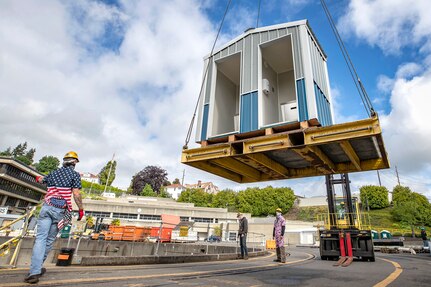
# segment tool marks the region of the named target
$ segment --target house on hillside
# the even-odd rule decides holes
[[[99,179],[98,175],[93,174],[89,172],[83,172],[85,173],[80,173],[81,179],[82,180],[83,180],[94,183],[98,183]]]
[[[220,189],[211,182],[201,182],[200,180],[195,184],[186,184],[185,187],[191,189],[203,189],[206,193],[213,194],[217,194],[219,190]]]
[[[170,184],[172,185],[165,186],[166,191],[171,195],[173,199],[178,199],[179,195],[185,190],[186,190],[186,187],[185,187],[180,184]]]

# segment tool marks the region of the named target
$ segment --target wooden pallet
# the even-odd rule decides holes
[[[331,174],[356,172],[388,168],[389,162],[384,145],[379,121],[377,117],[324,127],[309,121],[257,131],[245,134],[236,135],[221,139],[206,141],[200,148],[190,149],[184,149],[182,153],[182,162],[186,164],[236,182],[243,183],[316,176]]]

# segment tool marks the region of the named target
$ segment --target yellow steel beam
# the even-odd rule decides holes
[[[292,145],[287,134],[276,134],[272,135],[264,136],[246,140],[243,143],[243,153],[246,154],[258,152],[270,151],[280,149],[291,147]]]
[[[285,167],[277,162],[271,159],[265,155],[261,153],[257,153],[259,154],[247,154],[246,156],[251,159],[266,167],[275,172],[278,174],[282,175],[284,177],[288,176],[289,172],[289,170]]]
[[[188,162],[187,164],[196,168],[206,171],[224,178],[229,179],[236,182],[240,183],[244,182],[242,176],[238,174],[218,166],[207,161],[201,161],[199,162]]]
[[[235,149],[231,145],[227,143],[227,144],[216,145],[199,148],[183,150],[182,153],[182,163],[192,162],[197,161],[201,161],[218,158],[228,157],[236,154]]]
[[[330,174],[335,172],[335,166],[333,162],[327,157],[319,147],[315,146],[304,146],[306,147],[298,148],[293,148],[292,150],[296,152],[299,155],[305,160],[309,162],[324,174]]]
[[[331,159],[329,159],[327,155],[317,146],[308,146],[307,148],[311,151],[328,167],[331,172],[334,172],[335,170],[335,165]]]
[[[330,142],[346,140],[354,138],[364,137],[374,135],[381,134],[381,128],[377,117],[351,122],[324,127],[314,128],[309,128],[304,130],[304,141],[305,145],[310,145],[321,144]]]
[[[343,150],[346,154],[357,170],[360,171],[361,169],[360,160],[350,143],[348,140],[340,142],[340,145]]]
[[[379,158],[380,159],[376,159],[364,160],[360,162],[360,169],[358,169],[364,171],[382,169],[388,168],[387,164],[383,159]],[[337,173],[341,173],[354,172],[358,171],[357,167],[352,163],[340,163],[336,165],[337,167]]]
[[[234,158],[230,157],[231,158],[224,158],[212,160],[211,161],[220,166],[231,171],[252,179],[258,182],[261,178],[261,172],[256,169],[239,161]]]

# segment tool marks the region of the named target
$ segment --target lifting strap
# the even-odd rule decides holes
[[[214,42],[209,56],[208,59],[208,63],[206,67],[202,81],[200,90],[198,98],[196,104],[191,122],[187,133],[185,141],[185,146],[184,144],[183,149],[188,149],[188,144],[190,140],[191,135],[193,128],[196,115],[197,109],[198,108],[204,85],[207,75],[210,64],[210,62],[209,62],[212,58],[214,49],[218,39],[221,30],[226,16],[230,5],[232,1],[233,0],[229,0],[227,5],[221,22]]]
[[[340,35],[326,3],[325,0],[320,0],[324,11],[327,17],[332,30],[336,38],[339,47],[342,53],[344,59],[348,68],[353,81],[360,96],[363,104],[368,116],[373,116],[376,114],[372,104],[363,84],[358,75],[354,65]]]

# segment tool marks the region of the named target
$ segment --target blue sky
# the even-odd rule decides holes
[[[77,150],[81,158],[79,170],[97,173],[115,152],[118,163],[115,185],[126,188],[132,176],[147,165],[158,165],[168,170],[170,180],[181,178],[184,168],[186,172],[185,182],[212,181],[222,188],[241,189],[245,187],[180,164],[181,150],[199,90],[203,66],[203,57],[209,53],[228,0],[104,1],[25,1],[0,1],[0,128],[8,135],[0,138],[0,150],[26,141],[37,149],[36,159],[46,155],[54,155],[60,158],[67,150]],[[346,0],[327,3],[359,74],[380,117],[386,145],[392,165],[398,167],[402,184],[407,185],[431,198],[431,113],[429,113],[431,81],[431,19],[427,13],[431,8],[428,0]],[[259,27],[303,19],[308,19],[313,30],[328,56],[328,67],[337,123],[355,120],[367,117],[319,0],[262,0]],[[233,0],[218,45],[225,43],[256,23],[258,1]],[[290,186],[299,194],[308,196],[325,194],[323,178],[270,182],[262,185]],[[366,184],[377,184],[376,172],[352,174],[353,191]],[[396,183],[394,168],[381,172],[383,184],[391,189]]]

